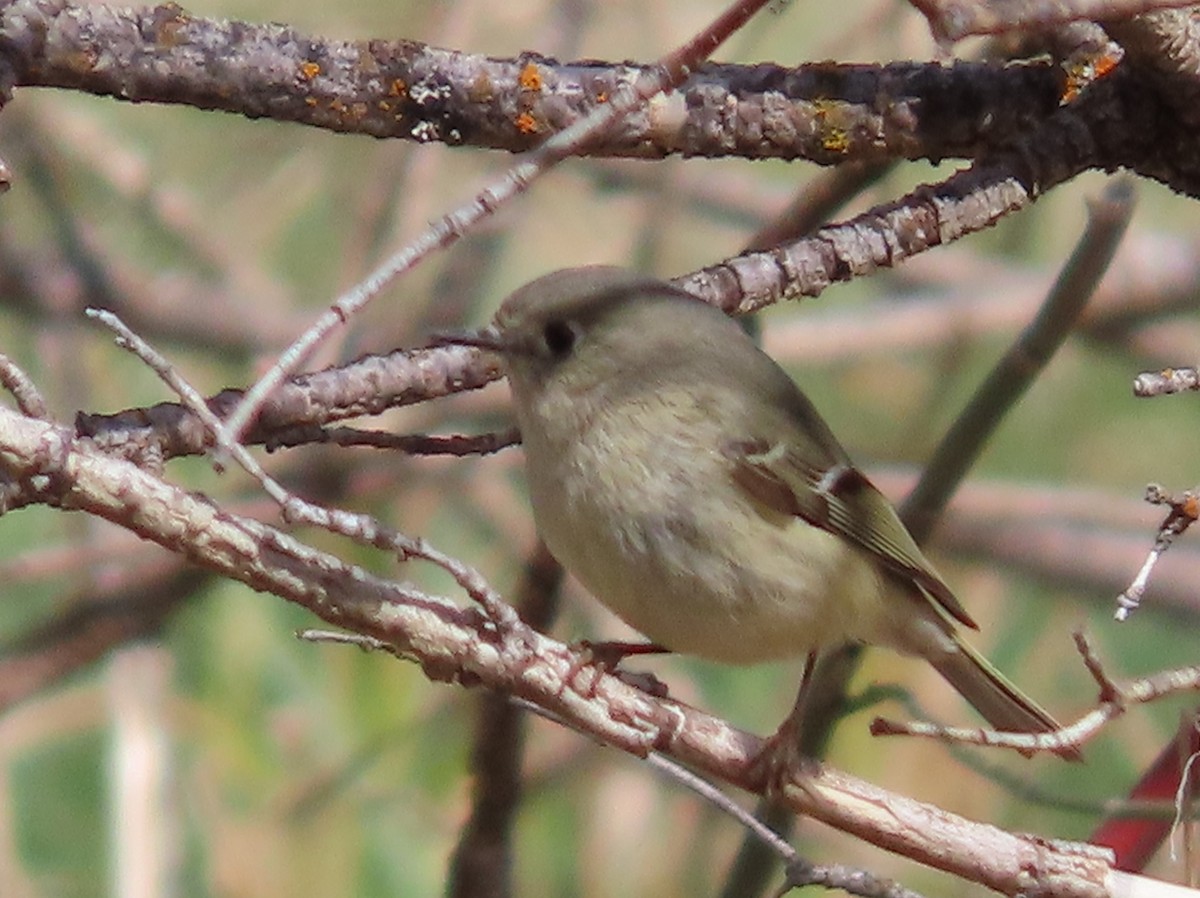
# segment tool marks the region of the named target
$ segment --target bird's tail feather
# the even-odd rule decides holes
[[[997,730],[1010,732],[1035,733],[1053,732],[1061,728],[1058,722],[1008,680],[971,646],[953,634],[957,650],[940,653],[930,659],[937,671]],[[1083,757],[1076,748],[1064,748],[1055,752],[1067,760],[1080,761]]]

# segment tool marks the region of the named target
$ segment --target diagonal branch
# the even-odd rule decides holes
[[[642,757],[654,749],[739,787],[760,792],[766,785],[751,772],[762,741],[702,712],[642,693],[608,673],[581,669],[578,654],[530,629],[503,637],[481,611],[375,577],[261,523],[221,511],[204,498],[169,485],[130,464],[100,455],[66,429],[0,409],[0,469],[51,505],[83,511],[111,521],[188,558],[204,568],[305,607],[329,623],[381,641],[397,655],[417,662],[432,680],[484,685],[512,694],[543,707],[606,744]],[[1110,865],[1106,852],[1001,831],[881,789],[815,762],[783,788],[781,797],[795,810],[911,858],[1008,894],[1106,897]]]

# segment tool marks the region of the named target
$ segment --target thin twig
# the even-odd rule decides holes
[[[1149,703],[1183,692],[1200,690],[1200,665],[1165,671],[1118,686],[1108,677],[1087,641],[1081,634],[1076,634],[1076,643],[1090,672],[1100,686],[1101,700],[1097,707],[1080,717],[1073,723],[1052,732],[1037,734],[1002,732],[980,728],[944,727],[923,722],[903,723],[877,717],[870,726],[871,734],[879,736],[900,735],[917,736],[955,743],[1012,749],[1024,754],[1035,752],[1060,752],[1065,749],[1079,748],[1096,736],[1107,723],[1123,715],[1130,706]]]
[[[863,898],[920,898],[920,894],[906,888],[893,880],[876,876],[866,871],[841,865],[814,865],[804,860],[788,842],[712,783],[689,770],[667,756],[657,752],[651,752],[643,760],[670,779],[688,788],[721,812],[732,818],[744,828],[748,834],[784,862],[787,873],[787,879],[776,893],[776,898],[795,888],[811,885],[840,889]],[[557,724],[584,734],[572,722],[553,712],[525,700],[513,698],[513,704]]]
[[[0,354],[0,386],[8,390],[15,400],[20,411],[29,417],[44,420],[48,419],[48,408],[44,398],[32,379],[6,354]]]
[[[1121,690],[1105,671],[1101,659],[1082,630],[1076,630],[1073,634],[1073,639],[1077,651],[1080,655],[1088,672],[1098,687],[1098,698],[1101,703],[1120,702],[1121,698]]]
[[[1146,501],[1152,504],[1167,505],[1171,508],[1160,526],[1153,546],[1141,568],[1131,584],[1118,597],[1114,618],[1119,622],[1125,621],[1139,607],[1152,573],[1160,558],[1174,543],[1178,536],[1185,532],[1200,516],[1200,495],[1192,489],[1173,497],[1157,484],[1149,484],[1146,493]]]
[[[392,653],[394,648],[384,641],[368,635],[356,633],[307,628],[297,632],[296,637],[302,641],[356,646],[366,652],[381,651]]]
[[[1134,395],[1140,398],[1149,398],[1186,391],[1200,390],[1200,372],[1194,367],[1181,367],[1179,368],[1167,368],[1157,372],[1143,372],[1135,378],[1133,386]]]
[[[475,569],[433,547],[422,539],[409,537],[382,524],[371,516],[323,507],[302,499],[289,491],[268,474],[242,444],[230,444],[229,451],[235,460],[281,508],[284,519],[294,523],[307,523],[392,553],[402,562],[417,556],[445,570],[471,598],[481,605],[498,628],[514,633],[523,633],[525,629],[512,609]],[[215,434],[220,427],[221,421],[207,406],[202,395],[184,379],[169,361],[123,323],[118,316],[109,311],[90,309],[86,313],[118,334],[118,344],[135,354],[177,393],[186,406]]]
[[[514,428],[492,433],[465,435],[392,434],[387,432],[345,427],[324,427],[313,425],[306,427],[291,428],[273,434],[264,444],[268,451],[308,444],[331,444],[343,447],[365,447],[399,451],[414,455],[449,455],[458,457],[491,454],[520,443],[520,432]]]
[[[409,245],[388,259],[352,290],[337,298],[323,315],[279,357],[278,361],[246,394],[241,403],[216,433],[218,449],[229,453],[268,397],[290,374],[294,373],[319,343],[365,307],[396,277],[407,271],[435,251],[449,246],[504,204],[527,190],[537,178],[571,155],[580,151],[592,137],[600,134],[655,95],[681,85],[707,56],[769,0],[738,0],[686,45],[667,55],[640,84],[632,84],[579,121],[550,137],[508,171],[501,181],[492,184],[460,207],[444,216]]]

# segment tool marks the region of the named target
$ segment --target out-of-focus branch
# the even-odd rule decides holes
[[[131,588],[126,586],[107,595],[89,596],[72,609],[43,627],[25,635],[19,642],[5,646],[0,661],[0,713],[94,662],[122,644],[155,633],[172,612],[206,583],[208,576],[194,569],[174,569],[164,575],[158,575]]]
[[[472,814],[464,826],[450,863],[451,870],[447,892],[453,898],[500,898],[512,894],[512,829],[522,793],[521,770],[526,726],[520,709],[503,692],[489,692],[480,697],[471,763],[474,778]],[[516,607],[521,620],[539,632],[547,630],[557,615],[563,570],[540,540],[527,562],[524,575],[517,589]]]
[[[1089,225],[1048,296],[1043,307],[992,370],[967,407],[941,441],[925,475],[905,502],[903,512],[910,530],[919,541],[926,540],[952,491],[956,488],[994,430],[994,426],[1029,387],[1067,337],[1111,261],[1133,212],[1132,184],[1118,180],[1090,208]]]

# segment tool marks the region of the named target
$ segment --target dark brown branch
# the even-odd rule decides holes
[[[595,62],[564,63],[532,54],[513,59],[488,58],[403,40],[338,41],[304,34],[285,25],[219,21],[191,15],[175,4],[136,9],[63,3],[59,0],[21,0],[0,11],[0,45],[19,85],[68,88],[139,102],[170,103],[305,124],[341,132],[518,151],[530,149],[647,74],[649,66]],[[822,64],[798,67],[713,65],[701,66],[687,87],[628,117],[620,130],[588,144],[589,154],[660,158],[667,155],[805,158],[828,164],[852,159],[971,157],[1002,135],[1026,130],[1054,109],[1062,90],[1062,74],[1048,66],[896,64],[887,67]]]
[[[504,692],[489,692],[480,697],[471,763],[475,779],[472,811],[451,859],[450,882],[447,893],[454,898],[500,898],[512,894],[512,827],[521,796],[521,765],[524,752],[525,723],[521,711]],[[517,588],[517,611],[522,620],[537,631],[547,631],[557,614],[563,570],[540,541],[527,564],[524,576]]]
[[[520,434],[514,427],[501,432],[472,435],[460,435],[396,434],[343,427],[326,429],[313,424],[311,426],[280,431],[264,442],[267,450],[310,444],[330,444],[345,447],[366,447],[404,452],[413,455],[441,455],[460,456],[490,454],[520,443]]]
[[[575,122],[647,72],[649,67],[595,63],[561,65],[546,58],[489,59],[404,41],[327,41],[284,26],[224,22],[189,16],[176,5],[137,10],[64,4],[58,0],[22,0],[0,8],[0,60],[13,72],[18,85],[64,87],[135,100],[175,103],[297,122],[336,130],[520,151]],[[588,154],[657,157],[669,154],[804,158],[829,164],[857,159],[980,157],[1015,135],[1029,135],[1051,116],[1070,86],[1060,70],[1048,66],[959,64],[951,66],[899,63],[883,67],[823,64],[798,67],[709,65],[700,67],[686,87],[634,113],[612,136],[587,144]],[[1109,170],[1123,165],[1192,195],[1200,194],[1200,169],[1187,116],[1161,114],[1155,107],[1170,106],[1178,84],[1163,84],[1160,70],[1147,62],[1119,66],[1127,83],[1121,91],[1084,90],[1091,129],[1103,129],[1071,163]]]

